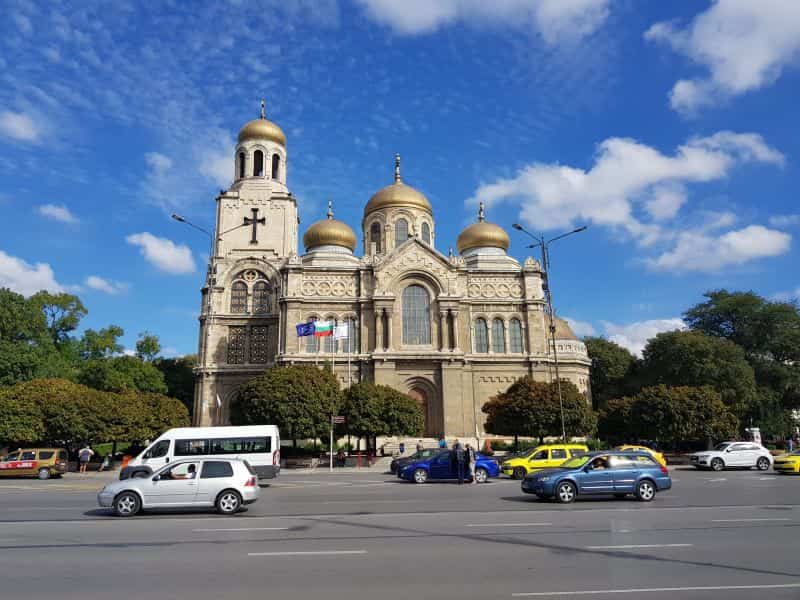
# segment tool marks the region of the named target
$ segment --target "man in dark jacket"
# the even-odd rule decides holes
[[[465,450],[459,440],[455,440],[453,447],[453,452],[457,474],[459,484],[463,484],[464,482],[467,458]]]

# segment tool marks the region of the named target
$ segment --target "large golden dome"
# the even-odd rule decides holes
[[[420,192],[414,188],[402,182],[400,176],[400,157],[398,153],[395,158],[395,182],[383,188],[373,195],[368,202],[364,210],[364,216],[377,210],[389,207],[407,207],[418,208],[432,214],[432,208],[426,197]]]
[[[322,246],[338,246],[348,248],[351,252],[354,251],[357,244],[357,239],[352,229],[346,224],[340,221],[333,219],[333,215],[330,202],[329,203],[327,218],[313,223],[304,234],[303,241],[306,250]]]
[[[264,103],[262,99],[261,106],[261,113],[260,118],[252,120],[243,126],[239,133],[238,138],[239,143],[249,140],[269,140],[282,145],[286,147],[286,137],[279,125],[265,118]]]
[[[510,238],[503,228],[497,225],[491,223],[485,222],[483,204],[481,202],[479,212],[479,221],[469,226],[461,232],[457,240],[457,248],[459,253],[463,254],[464,251],[475,248],[501,248],[506,251],[510,244]]]

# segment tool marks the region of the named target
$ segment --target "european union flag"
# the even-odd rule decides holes
[[[315,332],[315,328],[313,320],[311,322],[296,324],[297,337],[309,336],[313,336]]]

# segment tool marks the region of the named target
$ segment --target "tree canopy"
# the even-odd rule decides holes
[[[346,423],[338,429],[340,433],[346,433],[360,437],[401,435],[416,436],[421,432],[424,424],[422,410],[414,399],[390,387],[369,382],[358,382],[344,391],[342,401],[337,413],[345,417]]]
[[[610,399],[619,397],[627,391],[626,387],[632,369],[636,363],[636,359],[631,352],[614,342],[598,337],[586,337],[584,341],[592,366],[590,376],[592,399],[595,407],[603,407]]]

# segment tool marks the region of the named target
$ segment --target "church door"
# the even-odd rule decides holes
[[[408,395],[416,400],[422,410],[424,421],[423,433],[425,437],[431,437],[436,434],[432,430],[432,421],[430,411],[429,399],[425,390],[418,388],[414,388],[409,391]]]

